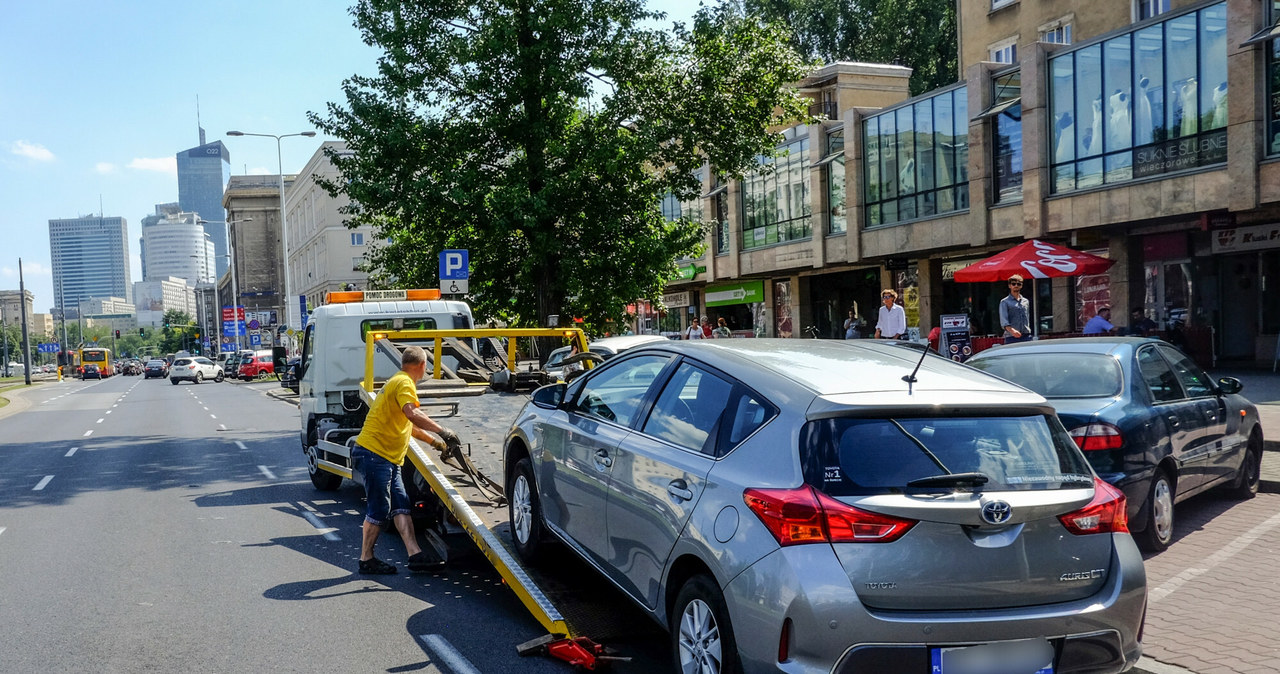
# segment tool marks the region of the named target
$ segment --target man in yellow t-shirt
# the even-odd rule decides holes
[[[402,369],[386,382],[368,413],[352,453],[352,468],[363,475],[367,501],[359,568],[361,574],[395,574],[396,566],[373,557],[374,545],[383,528],[390,520],[398,531],[409,554],[408,565],[410,571],[432,571],[443,567],[443,561],[422,551],[418,544],[410,511],[411,505],[403,484],[402,469],[411,435],[442,450],[451,442],[457,442],[457,434],[434,421],[420,409],[415,384],[425,375],[426,357],[422,347],[410,346],[402,353]]]

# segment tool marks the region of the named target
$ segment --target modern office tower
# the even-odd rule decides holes
[[[133,284],[134,302],[139,326],[157,327],[162,325],[165,312],[175,310],[183,312],[194,318],[197,316],[196,289],[187,279],[178,277],[161,277]]]
[[[226,217],[222,202],[224,189],[231,176],[229,152],[220,140],[179,152],[176,156],[179,193],[179,206],[182,211],[197,213],[205,222],[203,226],[214,246],[216,269],[215,277],[223,274],[227,268],[226,253],[227,255]]]
[[[75,218],[49,220],[50,250],[53,274],[56,314],[62,315],[65,307],[67,318],[76,318],[80,301],[96,297],[117,297],[129,299],[132,293],[127,242],[127,220],[122,217],[87,216]]]
[[[142,255],[143,281],[151,281],[175,277],[185,279],[188,285],[195,286],[202,283],[210,283],[214,281],[215,259],[214,245],[205,229],[197,221],[197,214],[190,212],[173,212],[168,210],[166,205],[157,205],[157,215],[144,218],[140,243]]]

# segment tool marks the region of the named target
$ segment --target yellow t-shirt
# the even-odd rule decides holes
[[[360,445],[398,466],[402,465],[407,454],[412,424],[403,412],[404,405],[411,402],[416,408],[419,404],[415,382],[401,370],[390,378],[376,397],[356,441]]]

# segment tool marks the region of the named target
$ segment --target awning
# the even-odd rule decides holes
[[[841,150],[840,151],[834,152],[813,163],[810,168],[816,168],[824,166],[843,156],[845,151]]]
[[[1276,38],[1280,38],[1280,19],[1275,24],[1256,33],[1240,45],[1242,47],[1258,44]]]
[[[974,121],[996,116],[1015,106],[1020,104],[1021,98],[1016,98],[999,102],[990,106],[978,114],[973,119]]]

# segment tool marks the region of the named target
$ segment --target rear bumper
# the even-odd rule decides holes
[[[828,545],[797,546],[776,550],[735,577],[724,589],[734,633],[746,672],[794,672],[829,671],[844,674],[878,673],[925,674],[931,673],[930,648],[1045,637],[1055,646],[1057,674],[1121,672],[1135,665],[1142,652],[1138,638],[1146,601],[1146,580],[1141,556],[1129,535],[1114,535],[1112,571],[1099,593],[1081,600],[1020,608],[965,611],[875,611],[864,606]],[[779,638],[785,618],[792,619],[790,659],[777,663]]]

